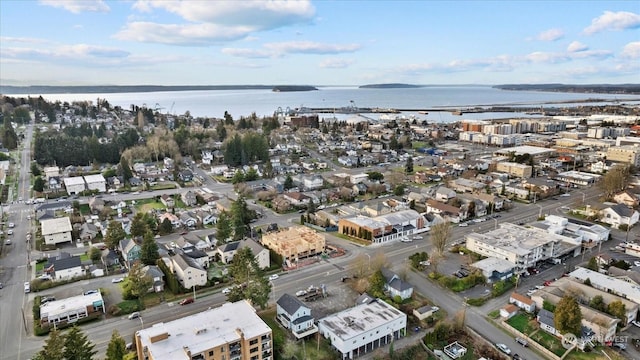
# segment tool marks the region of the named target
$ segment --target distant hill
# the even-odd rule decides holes
[[[277,92],[287,92],[306,91],[311,91],[318,90],[317,88],[313,86],[299,85],[281,85],[273,87],[272,91]]]
[[[558,84],[552,83],[550,84],[513,84],[497,85],[492,87],[504,90],[544,91],[557,92],[584,93],[596,93],[619,94],[640,94],[640,84],[588,84],[584,85]]]
[[[137,92],[185,91],[214,90],[273,90],[275,85],[205,85],[201,86],[195,85],[173,86],[146,85],[112,86],[108,85],[96,86],[46,86],[42,85],[30,86],[0,86],[0,94],[47,94],[76,93],[114,93]]]
[[[417,85],[398,83],[386,83],[384,84],[371,84],[359,86],[359,88],[372,89],[383,89],[402,88],[418,88],[423,86]]]

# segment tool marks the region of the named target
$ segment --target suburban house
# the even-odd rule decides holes
[[[81,264],[81,260],[79,256],[71,256],[67,253],[61,253],[58,257],[49,259],[44,269],[47,274],[52,275],[53,279],[58,281],[62,280],[66,280],[85,275]]]
[[[461,209],[454,206],[442,203],[432,199],[428,199],[426,203],[426,212],[430,212],[439,215],[445,219],[447,219],[451,222],[456,223],[460,222],[466,218],[466,216]]]
[[[141,251],[141,246],[134,240],[130,238],[126,238],[119,241],[118,249],[121,253],[127,267],[129,269],[135,261],[140,259]]]
[[[164,279],[163,281],[164,274],[158,266],[152,265],[147,265],[142,268],[142,271],[145,276],[151,279],[152,283],[152,287],[149,292],[154,292],[158,293],[164,291]]]
[[[52,245],[65,242],[72,242],[72,228],[69,216],[60,218],[46,219],[47,220],[42,219],[40,222],[41,228],[41,233],[44,239],[45,244]]]
[[[179,218],[182,225],[186,227],[192,228],[196,227],[198,223],[198,219],[188,211],[185,211],[180,214]]]
[[[318,328],[314,323],[314,319],[311,313],[311,309],[295,297],[289,294],[285,293],[276,301],[277,309],[276,318],[283,327],[290,330],[297,340],[317,332]]]
[[[171,263],[171,270],[173,271],[181,285],[186,289],[190,289],[196,286],[205,286],[207,282],[207,271],[194,260],[180,252],[170,257]]]
[[[169,212],[166,212],[159,215],[158,218],[159,223],[161,223],[166,219],[168,219],[174,228],[180,227],[182,224],[179,217]]]
[[[386,281],[384,287],[385,291],[389,292],[391,298],[398,296],[403,300],[407,299],[411,297],[413,292],[413,286],[409,283],[403,280],[396,274],[386,268],[382,268],[381,271]]]
[[[510,295],[509,303],[515,305],[519,308],[529,313],[535,312],[536,305],[534,301],[530,298],[524,295],[514,292]]]
[[[613,200],[618,204],[622,204],[628,207],[637,207],[640,203],[638,196],[627,191],[623,191],[613,196]]]
[[[227,243],[220,246],[216,250],[220,257],[221,261],[226,264],[231,263],[236,252],[244,247],[249,247],[252,251],[254,258],[257,262],[260,268],[265,269],[270,267],[270,259],[269,250],[253,240],[249,239],[243,239],[243,240]]]
[[[171,208],[175,207],[175,202],[173,196],[167,194],[163,194],[162,196],[161,194],[160,200],[167,208]]]
[[[618,228],[622,225],[625,225],[631,227],[637,223],[639,219],[640,215],[636,210],[630,208],[623,204],[617,204],[602,210],[601,221],[610,225],[614,228]]]
[[[455,198],[456,196],[456,192],[446,187],[442,186],[436,190],[435,195],[435,200],[439,201],[440,202],[447,202],[451,199]]]
[[[96,225],[95,225],[91,223],[83,223],[80,228],[79,239],[83,241],[90,241],[94,239],[100,231],[99,230]]]
[[[555,328],[554,317],[553,313],[545,309],[541,308],[536,316],[538,322],[541,329],[555,336],[560,335],[559,331]]]
[[[439,308],[431,306],[422,306],[422,307],[414,309],[413,311],[413,315],[420,320],[424,320],[434,315],[439,309]]]
[[[179,172],[178,177],[181,181],[185,182],[189,182],[193,180],[193,174],[191,170],[186,169]]]
[[[195,206],[197,202],[196,193],[193,191],[189,190],[187,191],[182,193],[181,195],[181,199],[185,205],[190,206]]]
[[[518,307],[512,304],[507,304],[500,309],[500,316],[505,320],[509,319],[517,314],[519,310]]]
[[[207,269],[209,266],[209,255],[205,252],[201,250],[199,250],[194,247],[186,247],[182,249],[182,251],[186,256],[192,259],[202,267],[202,268]]]
[[[310,198],[306,195],[303,194],[299,192],[292,192],[288,193],[284,193],[283,196],[286,199],[294,206],[305,206],[309,204],[310,202]]]
[[[196,235],[186,234],[179,237],[176,241],[177,246],[183,249],[190,247],[195,247],[196,249],[204,251],[209,249],[212,246],[207,238],[202,239]]]

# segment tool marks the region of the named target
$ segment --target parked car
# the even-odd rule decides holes
[[[631,322],[632,324],[638,327],[640,327],[640,321],[636,320],[635,320]]]
[[[275,280],[279,278],[279,275],[277,274],[273,274],[269,276],[269,279],[270,281]]]
[[[113,283],[119,283],[124,281],[124,277],[116,277],[118,278],[114,278],[110,281]]]
[[[494,345],[501,351],[508,355],[511,354],[511,350],[504,344],[498,343]]]
[[[6,239],[5,241],[5,245],[11,245],[12,241],[11,243],[11,239]]]
[[[26,293],[30,293],[30,282],[25,282],[24,285],[24,292]]]
[[[10,228],[7,232],[8,235],[13,235],[13,230],[11,229]]]
[[[637,267],[640,267],[640,261],[636,261],[638,260],[634,261],[634,265]]]
[[[626,350],[626,345],[624,343],[620,342],[616,342],[612,344],[612,346],[618,349],[623,351]]]
[[[131,313],[128,317],[129,320],[136,319],[140,317],[140,313],[138,312],[135,312]]]
[[[94,294],[98,293],[98,290],[89,290],[85,292],[84,291],[84,295],[87,295]]]
[[[9,229],[10,228],[14,228],[15,226],[15,224],[11,222],[8,224]]]
[[[528,347],[528,343],[525,339],[518,337],[517,338],[516,336],[515,341],[520,344],[524,347]]]
[[[179,302],[180,305],[184,305],[193,303],[194,301],[194,299],[190,297],[188,298],[186,298]]]
[[[467,227],[468,225],[468,223],[464,222],[465,223],[461,223],[457,226],[462,227]]]
[[[305,290],[300,290],[295,293],[295,294],[297,297],[301,297],[306,295],[307,293],[307,291]]]
[[[231,291],[231,289],[227,287],[228,288],[226,288],[222,290],[222,294],[229,294]]]

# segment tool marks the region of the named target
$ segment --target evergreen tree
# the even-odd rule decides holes
[[[408,157],[406,161],[405,168],[405,173],[408,174],[412,174],[414,170],[413,167],[413,159],[412,157]]]
[[[231,237],[233,230],[231,219],[229,215],[226,211],[222,211],[219,216],[216,225],[217,233],[216,231],[216,236],[218,240],[218,245],[223,244]]]
[[[120,240],[125,239],[126,235],[121,223],[115,220],[111,220],[107,228],[107,234],[105,238],[105,242],[107,246],[111,249],[116,249],[118,245]]]
[[[144,235],[144,236],[141,248],[140,259],[145,265],[154,265],[159,257],[160,259],[158,245],[154,238],[153,233],[148,230]]]
[[[65,345],[64,355],[67,360],[91,360],[97,352],[94,349],[95,345],[89,341],[87,337],[77,326],[73,326],[70,331],[66,334],[64,343]]]
[[[133,176],[129,163],[126,157],[121,157],[118,169],[120,170],[123,177],[125,183],[127,183]]]
[[[130,232],[132,237],[137,237],[145,235],[149,230],[144,214],[142,212],[138,212],[134,217],[131,223],[131,227]]]
[[[125,290],[138,299],[140,306],[144,307],[144,297],[147,293],[149,289],[153,284],[151,278],[147,277],[143,272],[143,266],[138,262],[137,262],[131,266],[131,267],[124,286]]]
[[[264,309],[268,301],[271,290],[271,284],[264,275],[263,271],[259,266],[250,248],[244,247],[236,252],[234,259],[229,269],[229,275],[233,278],[236,285],[228,296],[228,300],[233,302],[243,299],[249,299],[252,303],[257,305]]]
[[[577,334],[581,334],[581,324],[582,314],[578,303],[574,297],[570,296],[564,296],[556,306],[554,313],[554,322],[555,328],[563,334],[568,333]]]
[[[117,330],[113,330],[111,338],[107,348],[105,360],[123,360],[123,358],[127,352],[125,340],[122,338]]]
[[[42,192],[44,191],[45,183],[44,179],[40,176],[38,176],[34,179],[33,190],[37,192]]]
[[[65,358],[64,350],[65,344],[65,338],[63,334],[61,334],[59,330],[55,329],[49,333],[49,338],[45,342],[43,349],[38,353],[38,357],[43,360],[64,360]]]
[[[283,186],[285,190],[288,190],[294,187],[293,180],[291,176],[289,175],[287,175],[284,182]]]
[[[163,235],[171,233],[173,230],[173,226],[171,222],[168,218],[165,218],[161,223],[159,229],[159,233]]]

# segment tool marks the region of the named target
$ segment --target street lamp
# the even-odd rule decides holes
[[[364,253],[368,258],[368,270],[370,270],[371,257],[370,256],[368,253]]]

